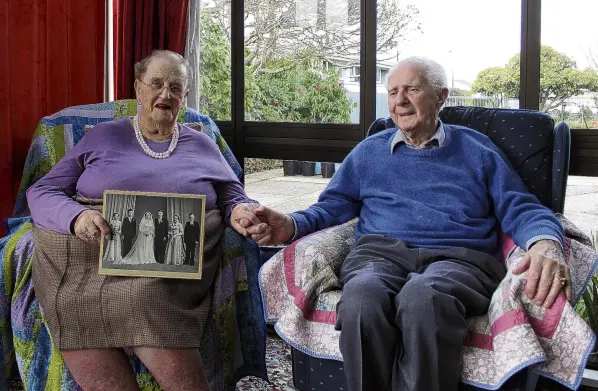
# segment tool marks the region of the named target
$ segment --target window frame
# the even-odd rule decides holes
[[[258,122],[245,120],[244,105],[245,84],[244,75],[244,0],[231,0],[231,89],[232,96],[231,121],[216,121],[225,139],[231,147],[239,163],[243,166],[246,157],[258,158],[325,161],[340,161],[366,136],[369,125],[375,120],[376,106],[377,69],[376,47],[377,21],[377,0],[359,0],[360,6],[361,46],[359,83],[360,87],[360,109],[359,124],[319,124]],[[520,109],[539,110],[541,25],[541,0],[521,0],[521,38]],[[571,129],[572,141],[570,175],[598,176],[598,131],[579,129]]]

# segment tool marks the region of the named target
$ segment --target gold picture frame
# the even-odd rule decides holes
[[[102,214],[113,232],[110,238],[101,235],[101,241],[98,273],[102,275],[146,277],[189,279],[202,279],[205,220],[206,195],[106,190],[103,196]],[[164,238],[165,226],[167,234]]]

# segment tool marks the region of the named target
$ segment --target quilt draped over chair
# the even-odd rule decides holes
[[[59,351],[54,348],[32,285],[31,274],[31,261],[34,248],[31,220],[25,195],[26,190],[53,167],[83,136],[86,127],[102,122],[137,114],[136,100],[123,100],[99,104],[71,107],[41,120],[34,135],[26,161],[22,180],[14,210],[14,217],[6,221],[8,236],[0,239],[0,258],[2,265],[0,272],[0,354],[4,370],[0,372],[0,391],[7,390],[15,359],[26,389],[53,391],[80,390],[67,368]],[[221,242],[224,256],[214,282],[210,316],[203,335],[200,351],[206,374],[213,391],[234,390],[236,382],[241,376],[252,375],[266,379],[265,350],[265,326],[257,278],[260,261],[259,247],[227,227]],[[187,108],[179,113],[178,122],[201,123],[204,133],[212,138],[237,176],[241,176],[241,168],[212,120],[192,109]],[[136,357],[131,356],[130,361],[142,390],[157,390],[157,383]]]

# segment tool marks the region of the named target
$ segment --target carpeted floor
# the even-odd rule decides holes
[[[293,385],[290,347],[276,335],[272,333],[268,333],[267,346],[267,354],[266,361],[268,369],[268,375],[270,380],[270,384],[260,379],[251,377],[244,378],[239,381],[237,385],[237,391],[295,391]],[[536,390],[543,391],[559,391],[568,389],[560,385],[542,378]],[[14,381],[7,391],[23,391],[22,385],[18,381]],[[582,386],[578,391],[596,391],[596,389]],[[519,391],[524,389],[514,388]]]
[[[267,340],[266,362],[268,369],[268,376],[271,384],[257,378],[249,377],[241,379],[237,384],[237,391],[294,391],[292,376],[291,355],[290,347],[276,335],[269,333]]]

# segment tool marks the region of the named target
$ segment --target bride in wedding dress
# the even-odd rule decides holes
[[[140,222],[137,237],[130,252],[124,257],[120,263],[125,264],[144,264],[157,263],[154,254],[154,243],[155,231],[153,218],[150,212],[146,212]]]

